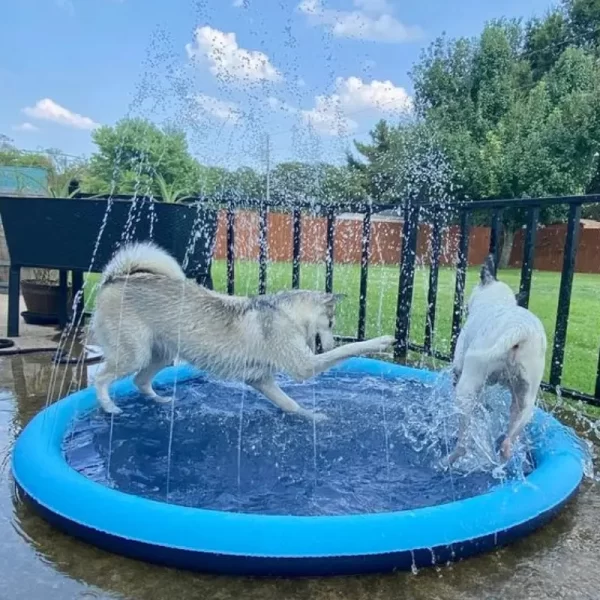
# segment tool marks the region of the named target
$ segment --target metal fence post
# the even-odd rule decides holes
[[[226,234],[227,254],[227,293],[230,295],[234,295],[235,291],[235,211],[233,203],[229,202],[227,208],[226,218],[227,226]]]
[[[566,239],[565,243],[558,304],[550,372],[550,386],[557,386],[561,383],[570,305],[572,287],[578,243],[581,212],[581,204],[571,204],[569,210]]]
[[[452,325],[451,334],[451,354],[453,355],[456,347],[456,343],[461,329],[462,321],[466,275],[468,264],[469,238],[470,234],[469,225],[469,212],[465,209],[460,210],[459,229],[459,242],[457,268],[454,299]]]
[[[519,305],[528,309],[534,260],[537,226],[539,218],[539,206],[529,209],[528,214],[524,244],[523,256],[519,292]]]
[[[295,207],[292,214],[293,228],[293,248],[292,271],[292,288],[297,290],[300,286],[300,263],[301,241],[301,210]]]
[[[365,339],[366,317],[367,294],[368,286],[368,272],[370,256],[372,206],[370,201],[366,208],[362,226],[362,240],[360,280],[359,305],[358,324],[358,329],[357,336],[359,340]]]
[[[334,252],[335,230],[335,213],[333,209],[327,211],[326,232],[327,238],[326,242],[327,246],[326,251],[326,265],[325,288],[327,293],[333,293],[333,274]]]
[[[414,281],[419,214],[419,206],[407,203],[404,210],[403,238],[400,261],[400,272],[396,319],[396,344],[394,356],[398,360],[405,359],[408,351],[409,343],[410,319]]]
[[[259,286],[258,291],[259,295],[265,294],[267,289],[267,266],[268,244],[268,207],[265,203],[261,203],[259,213]]]
[[[427,303],[427,309],[425,327],[424,351],[427,355],[431,353],[435,329],[436,310],[439,270],[439,266],[441,250],[441,212],[436,206],[433,210],[432,247],[432,253],[430,266]]]

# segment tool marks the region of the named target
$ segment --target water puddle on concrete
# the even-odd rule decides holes
[[[325,599],[481,600],[558,599],[597,600],[600,587],[600,570],[598,564],[600,553],[600,495],[597,484],[585,483],[578,497],[549,525],[518,543],[493,553],[443,568],[420,570],[418,574],[400,573],[382,576],[303,580],[257,580],[200,575],[163,568],[126,559],[103,552],[64,535],[50,527],[18,498],[10,474],[10,454],[16,436],[31,418],[45,406],[53,368],[51,352],[0,358],[0,562],[3,571],[0,580],[0,600],[85,600],[111,598],[138,600],[239,599]],[[59,366],[58,377],[67,384],[86,386],[93,376],[94,366],[86,367],[82,378],[74,365]]]

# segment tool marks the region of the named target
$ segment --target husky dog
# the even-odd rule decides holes
[[[533,415],[538,391],[543,375],[547,343],[545,331],[541,322],[531,311],[517,305],[516,297],[509,287],[496,279],[493,256],[488,256],[481,270],[479,283],[473,291],[468,302],[468,317],[457,341],[453,362],[453,370],[457,403],[461,412],[461,422],[457,447],[447,461],[451,464],[465,452],[465,436],[467,432],[468,422],[478,395],[486,383],[498,383],[507,387],[512,395],[508,431],[501,445],[502,456],[506,460],[511,456],[513,444]]]
[[[155,375],[176,358],[180,358],[220,378],[240,380],[252,386],[284,411],[318,419],[325,418],[300,406],[280,389],[274,378],[276,373],[285,372],[296,380],[305,380],[353,356],[383,352],[395,342],[391,335],[334,348],[333,330],[337,295],[308,291],[294,291],[252,298],[228,296],[211,291],[187,279],[177,261],[162,249],[150,243],[135,243],[119,250],[103,271],[92,326],[95,337],[106,358],[95,382],[99,403],[106,412],[117,414],[122,412],[109,397],[109,384],[117,379],[135,372],[134,383],[143,394],[159,402],[169,402],[154,391],[152,381]]]

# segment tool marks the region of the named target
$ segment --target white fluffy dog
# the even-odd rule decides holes
[[[502,456],[506,460],[511,456],[513,444],[532,417],[544,369],[547,343],[546,336],[542,323],[531,311],[517,305],[516,297],[509,287],[495,278],[494,258],[489,256],[481,269],[480,282],[471,294],[468,304],[468,318],[458,338],[453,363],[457,404],[461,412],[461,422],[457,447],[449,459],[449,465],[465,453],[465,438],[472,413],[479,394],[486,383],[498,383],[507,387],[511,393],[510,417],[507,434],[501,445]]]

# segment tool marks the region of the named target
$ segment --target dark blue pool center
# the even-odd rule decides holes
[[[283,383],[289,393],[303,405],[327,413],[329,420],[316,424],[280,411],[242,385],[214,381],[184,365],[166,369],[155,381],[164,394],[176,391],[174,408],[142,399],[128,380],[116,384],[113,393],[124,413],[113,419],[97,411],[94,389],[82,390],[54,404],[35,417],[18,438],[13,455],[13,474],[24,495],[48,520],[65,531],[111,551],[154,562],[203,571],[261,575],[324,575],[405,569],[447,563],[509,542],[544,524],[574,495],[583,477],[585,449],[573,432],[539,409],[526,435],[528,451],[522,449],[501,474],[488,468],[445,471],[438,464],[455,442],[440,414],[451,414],[451,400],[442,375],[368,359],[353,359],[324,376],[304,384]]]

